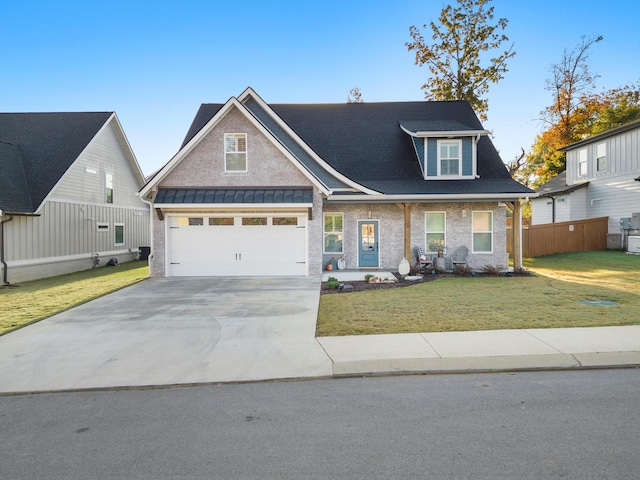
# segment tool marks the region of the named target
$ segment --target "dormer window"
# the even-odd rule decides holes
[[[460,169],[462,145],[462,140],[438,140],[438,159],[439,175],[444,176],[451,175],[460,176]]]
[[[477,150],[481,137],[490,134],[485,130],[480,130],[466,126],[455,121],[406,121],[400,123],[400,128],[411,137],[412,143],[425,180],[468,180],[477,178]]]

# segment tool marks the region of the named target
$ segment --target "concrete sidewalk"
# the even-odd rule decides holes
[[[640,326],[615,327],[513,330],[357,336],[333,337],[321,337],[317,339],[333,362],[333,376],[379,374],[456,372],[587,368],[640,366]]]
[[[274,380],[324,378],[353,375],[489,371],[640,366],[640,326],[618,327],[431,333],[314,338],[320,292],[320,278],[240,278],[230,279],[183,277],[150,279],[0,337],[0,393],[59,391]]]

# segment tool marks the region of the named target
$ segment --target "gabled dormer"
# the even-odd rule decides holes
[[[402,121],[400,126],[404,132],[411,136],[417,157],[425,180],[465,180],[477,178],[477,144],[481,137],[490,133],[486,130],[477,130],[455,121]]]

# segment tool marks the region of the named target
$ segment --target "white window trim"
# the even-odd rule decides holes
[[[125,228],[125,224],[123,223],[114,223],[114,236],[113,238],[114,242],[114,246],[121,246],[125,245],[125,237],[126,233]],[[123,236],[123,242],[121,243],[116,243],[116,231],[118,230],[115,228],[119,226],[123,227],[122,228],[123,233],[122,238]]]
[[[96,230],[99,232],[106,232],[110,230],[109,225],[109,223],[103,222],[97,222],[96,226]]]
[[[494,212],[490,210],[483,210],[481,211],[472,211],[471,233],[471,237],[472,253],[477,254],[493,254],[494,250],[494,216]],[[477,213],[489,213],[491,216],[491,230],[487,231],[476,231],[473,226],[473,216]],[[475,248],[474,237],[473,237],[475,233],[491,233],[491,251],[476,251]]]
[[[345,242],[345,237],[344,233],[345,229],[345,216],[343,212],[324,212],[323,217],[322,246],[323,254],[344,254]],[[342,230],[340,233],[342,233],[342,248],[340,252],[329,252],[325,251],[325,237],[327,233],[325,229],[325,217],[328,215],[342,215]],[[339,232],[327,232],[330,233],[337,233]]]
[[[446,240],[447,236],[446,229],[447,222],[446,221],[446,211],[425,211],[425,234],[424,238],[425,244],[425,252],[429,254],[435,254],[438,252],[430,251],[429,249],[429,245],[427,241],[427,233],[440,233],[442,232],[428,232],[427,227],[427,214],[444,214],[444,233],[444,244],[446,249]]]
[[[577,177],[584,177],[588,176],[588,151],[586,147],[582,149],[578,150],[577,167]],[[584,171],[586,172],[582,173],[582,165],[584,165]]]
[[[223,141],[224,168],[224,173],[248,173],[248,139],[246,133],[225,133]],[[227,170],[227,153],[245,153],[245,170]],[[226,152],[227,138],[231,136],[235,137],[238,136],[244,136],[245,140],[245,152]]]
[[[462,166],[462,139],[437,139],[437,173],[438,177],[447,178],[461,178]],[[441,143],[447,143],[449,144],[454,143],[458,144],[458,174],[448,174],[446,175],[442,174],[441,161],[442,163],[441,152]]]

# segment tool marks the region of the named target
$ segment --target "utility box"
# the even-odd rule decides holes
[[[640,236],[630,236],[627,238],[628,244],[627,249],[627,253],[640,254]]]
[[[630,217],[626,217],[624,218],[620,218],[620,225],[622,230],[629,230],[632,228],[631,225],[631,219]]]
[[[633,229],[640,229],[640,213],[632,213],[631,217],[631,221],[630,221],[632,230]]]

